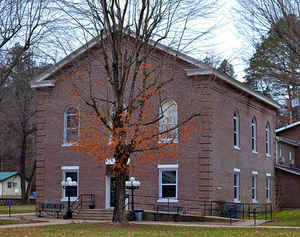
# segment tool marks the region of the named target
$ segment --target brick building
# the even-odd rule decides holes
[[[298,195],[291,195],[299,192],[300,188],[300,147],[299,149],[300,141],[300,122],[298,121],[290,124],[286,126],[276,129],[276,163],[275,167],[276,183],[276,187],[277,193],[276,198],[279,206],[283,208],[300,208],[300,201]]]
[[[164,62],[164,69],[160,73],[160,77],[168,77],[172,73],[174,80],[165,96],[173,106],[178,121],[188,113],[195,111],[201,112],[201,116],[195,120],[196,125],[200,132],[196,133],[191,141],[184,143],[179,136],[178,141],[180,157],[161,160],[138,167],[143,171],[132,174],[142,183],[138,193],[157,197],[156,202],[164,202],[168,199],[172,202],[180,203],[182,199],[209,200],[219,200],[240,202],[261,203],[272,202],[274,195],[274,180],[275,138],[276,115],[279,105],[270,99],[250,90],[237,81],[211,68],[188,56],[172,50],[162,45],[158,45],[151,58],[156,63]],[[78,182],[78,186],[73,189],[73,201],[82,193],[95,193],[96,199],[96,208],[108,208],[112,207],[113,191],[113,178],[109,172],[109,160],[105,163],[95,161],[68,149],[68,140],[66,136],[67,124],[66,119],[72,115],[72,102],[68,96],[68,91],[73,85],[65,77],[75,71],[83,71],[91,70],[92,77],[105,75],[103,64],[101,64],[102,56],[95,39],[87,45],[80,48],[64,59],[53,68],[35,80],[32,86],[36,91],[38,105],[37,124],[38,128],[37,143],[37,177],[36,188],[39,202],[58,202],[67,200],[60,184],[63,179],[70,176]],[[109,89],[104,86],[99,93],[108,94]],[[168,177],[167,184],[163,177]],[[169,55],[176,55],[175,59]]]

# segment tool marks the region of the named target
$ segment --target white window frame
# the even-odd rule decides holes
[[[159,200],[158,198],[157,202],[178,202],[178,164],[171,164],[163,165],[159,164],[158,166],[159,172]],[[176,197],[164,198],[162,196],[162,187],[163,185],[170,186],[170,185],[174,186],[174,184],[162,184],[162,172],[165,171],[176,171]]]
[[[239,151],[240,147],[240,119],[239,114],[236,110],[234,113],[233,120],[234,124],[233,131],[234,148],[238,149]]]
[[[255,116],[252,118],[251,125],[251,145],[252,151],[253,153],[257,153],[257,122]]]
[[[70,201],[74,201],[78,200],[79,194],[79,166],[63,166],[61,167],[62,175],[62,181],[66,180],[65,179],[65,176],[66,172],[77,172],[77,197],[70,197]],[[65,189],[62,186],[62,196],[61,201],[68,201],[68,197],[66,197]],[[60,183],[59,185],[61,185]]]
[[[252,202],[254,203],[258,203],[257,196],[257,180],[258,172],[256,171],[252,171],[252,175],[251,180],[252,178],[251,184],[252,182],[251,187],[251,192]]]
[[[271,173],[266,173],[266,202],[271,202]]]
[[[170,128],[178,126],[178,105],[175,100],[171,99],[167,99],[163,101],[159,108],[159,117],[163,117],[159,120],[159,132],[161,132],[165,131],[165,127],[167,126],[170,130]],[[161,143],[168,143],[172,142],[173,143],[177,143],[179,142],[178,133],[178,128],[177,128],[169,132],[176,135],[175,136],[173,139],[172,137],[170,138],[165,137],[162,135],[159,136],[158,142]],[[171,106],[171,110],[173,106],[174,111],[171,111],[174,113],[174,117],[168,118],[163,115],[164,111],[168,110],[168,108],[164,108],[165,105],[169,103]]]
[[[239,203],[240,203],[240,169],[235,168],[234,171],[234,181],[233,186],[234,194],[234,202]],[[235,183],[235,179],[237,176],[237,185],[234,184]],[[236,195],[237,198],[235,198]]]
[[[291,164],[291,162],[293,158],[292,157],[292,153],[293,152],[289,151],[289,160]]]
[[[68,142],[67,136],[68,130],[67,124],[68,116],[73,115],[73,116],[76,114],[68,114],[68,110],[71,108],[76,109],[77,111],[76,115],[78,116],[78,128],[74,128],[78,130],[78,135],[76,136],[79,136],[80,131],[79,127],[80,129],[80,118],[79,114],[80,112],[78,108],[74,106],[69,106],[65,109],[64,114],[64,132],[63,145],[62,145],[63,147],[67,146],[71,146],[75,143]]]
[[[271,157],[271,146],[270,139],[271,141],[270,134],[270,127],[269,122],[267,122],[265,131],[266,139],[265,143],[266,155],[267,157]]]

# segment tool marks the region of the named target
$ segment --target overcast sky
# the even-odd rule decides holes
[[[239,33],[238,22],[239,24],[238,16],[234,9],[238,6],[236,0],[223,0],[223,4],[219,14],[219,18],[217,21],[217,26],[213,33],[213,37],[210,41],[212,42],[212,47],[210,50],[211,53],[215,54],[221,58],[227,58],[233,64],[235,72],[238,78],[236,79],[242,80],[244,74],[244,70],[247,65],[246,59],[248,59],[253,54],[253,49],[250,43]]]

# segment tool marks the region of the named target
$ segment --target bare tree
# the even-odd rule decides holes
[[[158,131],[152,126],[157,126],[163,116],[152,111],[151,115],[147,112],[150,101],[155,97],[162,105],[163,91],[167,84],[173,81],[172,72],[167,80],[158,77],[163,67],[156,59],[155,66],[151,57],[156,49],[163,46],[159,43],[167,44],[175,50],[188,50],[192,43],[209,33],[209,29],[201,29],[197,31],[196,25],[200,25],[202,20],[206,19],[216,8],[216,1],[196,0],[126,0],[122,1],[116,0],[87,0],[77,3],[70,1],[57,1],[57,5],[69,16],[71,20],[80,30],[82,39],[88,39],[93,38],[99,45],[103,58],[99,61],[103,62],[106,74],[104,78],[97,80],[104,80],[111,94],[107,98],[99,96],[97,92],[97,83],[92,80],[89,71],[84,78],[89,84],[88,88],[82,88],[74,83],[75,94],[83,101],[89,113],[93,113],[95,120],[92,124],[97,124],[98,128],[94,127],[94,137],[105,135],[107,139],[103,139],[94,143],[91,139],[89,131],[81,129],[79,142],[74,149],[95,156],[99,160],[107,158],[105,151],[110,150],[115,162],[113,169],[117,180],[116,197],[116,206],[114,210],[113,223],[126,222],[125,207],[125,184],[129,169],[128,160],[134,153],[147,154],[157,152],[166,145],[157,143],[157,138],[169,134],[199,115],[198,113],[191,114],[186,118],[179,122],[177,126],[170,127],[162,131]],[[94,144],[95,149],[88,148],[87,144]],[[92,152],[100,149],[95,148],[100,148],[102,154]],[[174,52],[171,48],[165,47],[166,51]],[[113,107],[113,112],[108,113],[109,109],[104,109]],[[99,135],[99,130],[108,132]],[[171,56],[176,58],[176,54]],[[192,28],[193,32],[188,30]]]
[[[285,97],[278,97],[278,99],[285,99],[288,95],[290,103],[293,98],[299,96],[300,76],[299,70],[300,60],[300,2],[296,0],[239,0],[240,7],[238,11],[242,19],[240,26],[250,33],[255,43],[255,47],[256,51],[252,58],[250,67],[253,67],[255,59],[256,66],[260,71],[261,76],[257,79],[265,85],[280,85],[280,88],[271,87],[277,91],[270,93],[278,95],[284,93]],[[262,59],[259,64],[257,59]],[[287,105],[291,109],[291,104]]]
[[[47,0],[31,1],[33,0],[0,0],[0,73],[0,89],[4,87],[9,79],[20,58],[29,50],[35,50],[41,44],[46,42],[46,38],[53,30],[51,26],[55,28],[54,24],[55,20],[52,13],[50,6],[51,1]],[[6,60],[9,49],[13,47],[18,42],[20,49],[14,60],[9,62]],[[3,90],[0,94],[0,100],[3,96]]]

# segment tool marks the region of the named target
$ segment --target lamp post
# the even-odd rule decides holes
[[[136,181],[134,177],[131,177],[130,180],[125,182],[126,189],[131,190],[131,198],[132,196],[131,209],[130,218],[131,220],[135,220],[136,219],[134,209],[134,190],[135,190],[139,188],[141,183],[139,182],[141,181]]]
[[[70,204],[71,188],[75,186],[77,186],[77,182],[76,181],[72,181],[72,179],[73,178],[69,177],[68,176],[66,181],[62,181],[61,184],[64,189],[65,189],[67,197],[68,197],[68,206],[66,214],[62,217],[65,219],[72,219],[72,212]]]

